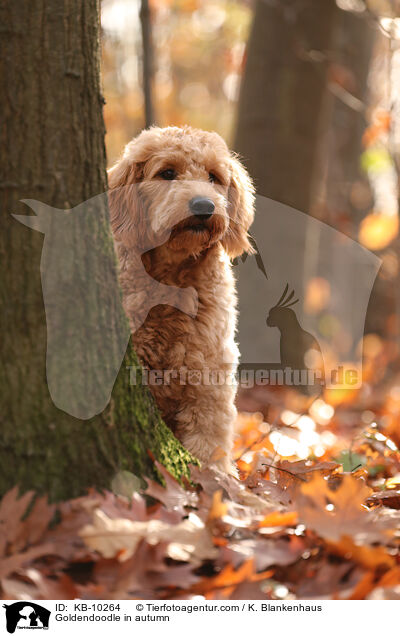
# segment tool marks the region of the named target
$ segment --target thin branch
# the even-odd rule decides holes
[[[304,482],[308,481],[306,479],[297,474],[293,473],[287,469],[282,468],[277,466],[273,464],[263,463],[262,466],[265,466],[282,472],[286,473],[299,480]]]
[[[145,111],[145,127],[148,127],[155,123],[152,88],[153,87],[154,57],[154,53],[152,41],[151,24],[151,12],[148,0],[141,0],[140,16],[142,35],[142,75]]]

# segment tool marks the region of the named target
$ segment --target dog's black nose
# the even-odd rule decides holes
[[[191,212],[195,215],[201,216],[205,219],[210,218],[214,212],[215,206],[214,202],[210,199],[201,196],[197,196],[192,198],[189,202],[189,207]]]

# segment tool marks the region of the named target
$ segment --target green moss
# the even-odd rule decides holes
[[[153,457],[163,465],[177,479],[189,476],[188,465],[197,462],[182,446],[162,420],[148,388],[129,384],[129,370],[125,367],[138,364],[134,350],[129,347],[116,381],[109,406],[102,414],[87,421],[77,420],[56,409],[48,399],[45,403],[42,396],[41,411],[26,404],[26,410],[19,413],[19,426],[8,427],[0,448],[0,494],[4,493],[16,484],[23,490],[34,490],[40,493],[47,493],[51,500],[60,500],[81,495],[90,487],[109,490],[113,478],[121,471],[126,470],[141,478],[145,476],[160,480],[158,472],[154,465]]]

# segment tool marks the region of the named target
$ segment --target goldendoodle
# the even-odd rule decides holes
[[[246,251],[253,252],[247,235],[254,213],[254,192],[252,183],[246,171],[218,134],[187,127],[153,127],[144,131],[127,145],[121,158],[109,171],[109,193],[111,221],[119,260],[124,307],[131,324],[134,347],[145,369],[154,371],[150,388],[166,422],[187,449],[205,465],[214,464],[228,472],[233,472],[231,456],[236,409],[234,404],[236,389],[234,374],[238,360],[238,349],[234,341],[236,322],[236,295],[231,260]]]

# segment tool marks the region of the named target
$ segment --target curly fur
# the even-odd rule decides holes
[[[134,346],[144,366],[149,369],[229,372],[235,370],[238,360],[238,350],[234,340],[236,321],[236,300],[234,279],[229,259],[251,250],[247,232],[253,219],[253,186],[246,171],[218,134],[186,127],[153,128],[144,131],[127,145],[122,157],[109,171],[111,221],[118,254],[125,311],[130,319]],[[214,463],[224,470],[231,471],[231,453],[236,412],[234,402],[236,389],[233,383],[181,383],[180,378],[172,377],[170,381],[150,387],[166,422],[188,450],[205,464]],[[215,205],[215,214],[194,231],[195,217],[189,211],[188,203],[195,195],[211,198]],[[171,287],[177,291],[192,287],[197,291],[198,309],[194,318],[195,304],[188,301],[183,312],[170,304]],[[157,304],[143,317],[144,298],[151,292],[150,280],[161,284],[161,302],[164,289],[167,304]],[[174,169],[177,176],[173,181],[164,181],[159,174],[166,169]],[[209,173],[214,175],[216,181],[210,182]]]

